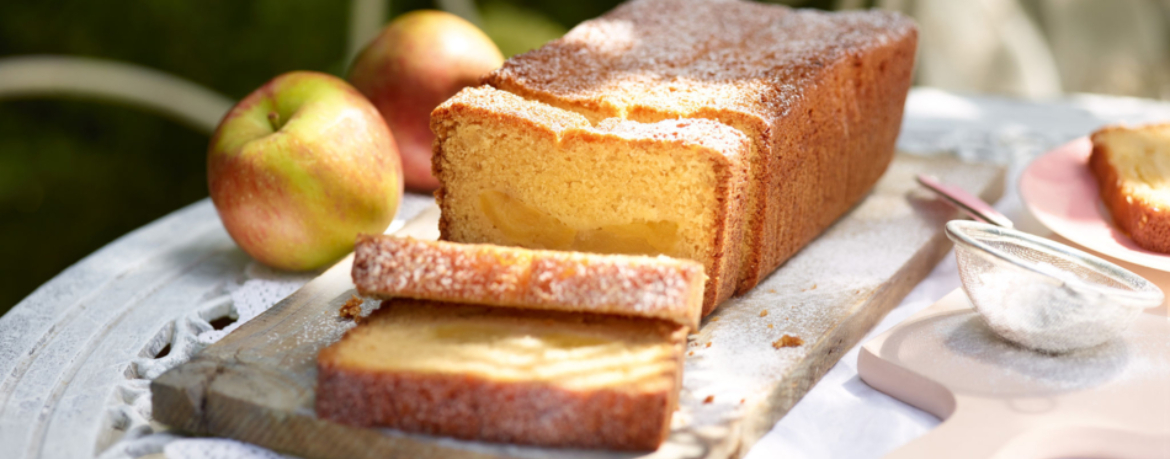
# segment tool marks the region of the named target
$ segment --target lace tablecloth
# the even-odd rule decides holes
[[[90,354],[56,363],[40,357],[61,334],[63,319],[50,317],[50,311],[84,309],[88,297],[72,292],[102,282],[114,286],[122,276],[105,280],[85,278],[92,264],[115,263],[120,252],[132,252],[137,238],[162,237],[170,219],[206,220],[215,216],[206,200],[127,236],[79,263],[37,291],[0,320],[0,398],[0,457],[80,457],[79,452],[106,458],[133,458],[161,454],[170,459],[267,458],[286,457],[258,447],[226,439],[181,437],[150,421],[149,380],[183,361],[305,284],[312,276],[276,272],[235,255],[227,256],[221,271],[205,274],[219,277],[193,307],[187,307],[160,329],[136,357],[128,358],[121,372],[90,370],[79,361]],[[1075,96],[1055,101],[1035,102],[953,94],[931,89],[914,89],[908,102],[899,149],[922,154],[954,153],[967,160],[996,162],[1009,166],[1008,190],[996,206],[1025,230],[1044,232],[1024,211],[1015,187],[1022,168],[1038,154],[1109,123],[1170,120],[1170,104],[1144,100],[1094,96]],[[925,433],[940,421],[872,389],[856,376],[857,348],[853,349],[747,454],[747,458],[796,457],[878,457]],[[869,334],[880,333],[960,286],[952,253]],[[125,374],[124,380],[96,384],[103,391],[74,389],[75,382],[63,377],[90,374]],[[38,376],[38,364],[65,366],[55,379],[44,369],[47,391],[28,381]],[[429,198],[415,195],[406,200],[398,224],[420,210]],[[97,424],[73,438],[49,437],[70,425]],[[236,319],[227,327],[217,327],[216,318]],[[194,267],[173,276],[191,276],[201,270]],[[57,302],[72,301],[70,308],[55,307]],[[36,418],[30,423],[20,421],[25,415]],[[97,337],[77,342],[94,343]]]

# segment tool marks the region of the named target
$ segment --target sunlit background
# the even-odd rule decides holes
[[[384,21],[407,11],[425,8],[445,8],[481,26],[507,56],[532,49],[621,2],[614,0],[539,1],[535,0],[446,1],[226,0],[174,1],[141,0],[87,1],[78,0],[0,1],[0,64],[31,55],[77,56],[134,65],[182,78],[226,100],[238,100],[276,74],[304,68],[342,75],[352,54]],[[168,213],[206,197],[205,157],[209,130],[178,115],[146,109],[115,97],[100,99],[71,92],[8,92],[0,71],[0,262],[0,315],[60,271],[113,240]],[[954,91],[998,94],[1011,97],[1051,98],[1078,91],[1151,98],[1170,99],[1170,0],[893,0],[783,1],[794,6],[830,9],[882,7],[902,11],[917,18],[921,31],[916,83]],[[85,73],[70,76],[84,81]]]

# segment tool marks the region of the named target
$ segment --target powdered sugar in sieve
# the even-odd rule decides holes
[[[947,236],[956,243],[956,254],[962,285],[976,309],[996,333],[1007,340],[1032,349],[1057,353],[1099,345],[1120,335],[1138,316],[1143,309],[1160,305],[1165,297],[1159,288],[1138,275],[1092,255],[1049,240],[1011,229],[970,221],[952,221],[947,224]]]

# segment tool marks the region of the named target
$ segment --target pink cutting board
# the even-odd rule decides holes
[[[886,458],[1049,458],[1082,457],[1170,458],[1170,320],[1162,307],[1149,310],[1127,330],[1123,338],[1092,349],[1061,355],[1043,354],[1017,347],[998,338],[985,326],[960,288],[862,346],[857,367],[861,378],[872,387],[945,420],[940,426],[890,454]]]

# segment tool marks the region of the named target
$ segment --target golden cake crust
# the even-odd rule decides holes
[[[359,294],[384,299],[399,297],[535,309],[596,313],[661,319],[681,324],[697,331],[702,308],[704,277],[702,266],[697,262],[661,257],[607,255],[539,250],[481,244],[466,244],[437,241],[427,241],[383,235],[359,235],[355,249],[352,276]]]
[[[445,153],[441,145],[457,119],[472,117],[497,124],[509,123],[521,127],[525,135],[546,137],[563,143],[578,142],[598,144],[619,144],[632,149],[669,145],[707,152],[702,157],[711,163],[721,178],[715,192],[719,204],[715,234],[710,250],[711,266],[706,266],[707,283],[702,315],[709,314],[717,305],[734,294],[745,259],[742,248],[746,228],[742,216],[748,185],[748,167],[745,156],[750,147],[750,140],[739,131],[710,119],[679,119],[645,123],[619,119],[605,119],[594,126],[583,116],[523,98],[508,92],[486,87],[466,88],[442,104],[432,113],[431,126],[436,135],[433,159],[434,174],[445,184],[460,179],[445,164]],[[444,208],[447,185],[435,192],[438,203],[444,210],[439,223],[440,239],[451,240],[451,214]]]
[[[1131,184],[1122,179],[1111,161],[1112,152],[1106,138],[1112,134],[1133,129],[1153,129],[1170,130],[1170,122],[1134,128],[1125,126],[1110,126],[1094,132],[1091,136],[1093,146],[1089,161],[1089,166],[1098,183],[1101,199],[1110,212],[1114,223],[1128,235],[1136,244],[1145,249],[1170,254],[1170,209],[1166,203],[1150,202],[1140,194],[1133,193],[1130,189]]]
[[[400,299],[385,302],[364,324],[347,332],[340,342],[321,351],[318,358],[318,382],[315,410],[321,418],[361,427],[382,426],[414,432],[468,439],[562,447],[601,448],[623,450],[653,450],[668,436],[671,416],[677,405],[686,337],[685,327],[656,320],[511,309],[495,309],[447,303]],[[488,314],[509,316],[521,320],[545,320],[552,326],[565,323],[583,324],[605,330],[650,336],[669,346],[669,372],[658,376],[669,383],[656,385],[654,389],[637,391],[622,387],[574,389],[543,381],[507,381],[493,380],[472,374],[447,374],[387,371],[348,364],[340,353],[344,341],[356,339],[370,327],[394,321],[402,308],[425,312],[430,308],[458,310],[458,314]]]
[[[875,11],[827,13],[792,9],[735,0],[690,1],[680,0],[634,0],[599,18],[584,22],[563,37],[539,49],[508,59],[503,67],[485,77],[485,83],[530,99],[580,113],[595,122],[610,117],[647,121],[675,118],[713,118],[740,130],[755,141],[750,157],[744,256],[737,292],[746,292],[845,212],[870,189],[891,161],[912,70],[918,32],[912,21],[896,13]]]

